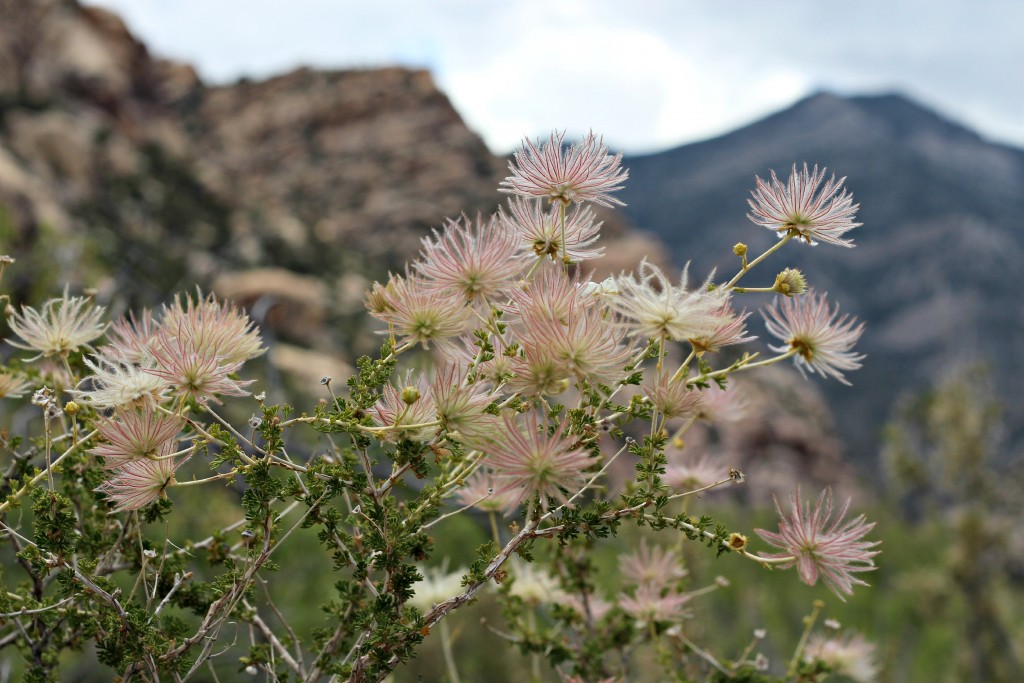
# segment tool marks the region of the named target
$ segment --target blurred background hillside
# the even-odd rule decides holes
[[[751,473],[750,502],[765,503],[772,488],[757,485],[793,476],[855,494],[855,507],[873,506],[885,544],[875,592],[860,593],[841,614],[880,642],[889,680],[1019,680],[1024,627],[1012,614],[1023,607],[1024,541],[1019,522],[1020,464],[1024,434],[1024,306],[1014,279],[1024,270],[1024,149],[991,140],[950,115],[898,90],[866,95],[820,91],[800,98],[792,86],[768,101],[775,113],[678,147],[640,141],[627,149],[626,209],[603,213],[606,256],[597,266],[599,278],[631,267],[643,257],[676,269],[691,261],[695,278],[736,268],[731,245],[743,241],[756,255],[775,238],[745,218],[753,177],[807,162],[842,174],[861,208],[854,250],[796,245],[777,256],[761,279],[794,265],[868,326],[859,349],[869,356],[850,387],[803,379],[791,370],[768,373],[752,391],[754,410],[728,443],[706,446]],[[245,305],[266,333],[271,377],[294,387],[312,387],[322,375],[344,377],[356,357],[374,350],[378,342],[363,315],[363,289],[414,256],[421,238],[449,217],[495,211],[507,163],[464,118],[430,70],[408,66],[354,69],[298,68],[268,77],[205,80],[192,64],[155,54],[113,11],[67,0],[0,0],[0,252],[17,258],[3,282],[14,303],[38,303],[65,286],[96,289],[96,299],[118,311],[165,302],[174,291],[202,288]],[[1024,139],[1020,122],[993,115],[993,130]],[[811,595],[793,587],[784,598],[801,601],[788,628],[796,629]],[[778,607],[768,599],[750,608],[748,630]],[[1004,669],[985,668],[998,651],[1005,652]],[[538,96],[559,84],[556,67],[551,82],[536,84]],[[591,126],[557,119],[531,136],[562,125]],[[745,603],[742,589],[729,598],[732,610]]]

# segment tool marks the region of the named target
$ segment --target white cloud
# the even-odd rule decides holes
[[[1024,145],[1024,92],[1018,71],[1024,55],[1018,27],[1024,26],[1024,4],[1016,0],[980,0],[970,3],[929,0],[862,0],[856,4],[813,1],[717,3],[697,0],[521,0],[512,3],[465,0],[356,2],[349,0],[100,0],[123,14],[133,28],[161,54],[193,61],[207,79],[224,82],[245,75],[264,77],[305,63],[327,68],[363,67],[397,63],[430,68],[467,121],[499,152],[507,151],[525,135],[536,136],[561,127],[576,135],[593,128],[611,144],[632,151],[649,151],[723,132],[777,109],[821,87],[849,92],[903,88],[991,135]]]

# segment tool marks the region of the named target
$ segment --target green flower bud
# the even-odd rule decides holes
[[[798,269],[787,268],[778,274],[773,287],[775,292],[788,296],[799,295],[805,293],[807,289],[807,285],[805,277]]]
[[[407,386],[401,390],[401,399],[406,405],[411,405],[417,402],[421,397],[419,389],[415,386]]]

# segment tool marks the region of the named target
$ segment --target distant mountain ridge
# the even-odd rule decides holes
[[[992,364],[1013,430],[1020,436],[1024,414],[1024,303],[1014,279],[1024,271],[1024,150],[993,143],[901,95],[843,97],[821,92],[758,122],[719,137],[654,154],[625,158],[631,178],[622,195],[633,223],[660,236],[669,245],[678,266],[692,259],[695,266],[732,274],[738,265],[730,249],[737,241],[746,243],[756,255],[775,242],[775,235],[745,218],[755,173],[765,178],[772,167],[784,181],[794,164],[824,165],[842,177],[860,205],[859,220],[865,225],[847,234],[858,246],[849,250],[829,245],[787,247],[746,278],[751,286],[768,285],[783,266],[801,266],[813,287],[828,290],[835,302],[869,323],[859,348],[868,355],[863,369],[850,375],[854,389],[825,382],[841,430],[853,443],[860,459],[873,462],[881,424],[903,391],[919,388],[951,367],[982,361]]]

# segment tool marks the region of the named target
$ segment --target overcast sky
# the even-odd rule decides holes
[[[192,62],[208,83],[230,82],[241,76],[266,77],[304,64],[325,68],[369,67],[394,64],[428,68],[466,120],[498,154],[510,151],[525,134],[534,137],[558,128],[576,136],[593,128],[613,147],[631,152],[655,151],[729,131],[821,89],[848,94],[899,90],[994,139],[1024,147],[1024,1],[1016,0],[646,0],[92,0],[116,10],[156,54]]]

